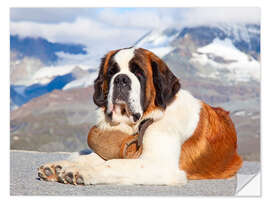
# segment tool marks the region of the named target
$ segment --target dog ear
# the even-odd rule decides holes
[[[104,56],[101,60],[100,69],[99,67],[99,72],[98,76],[94,82],[94,92],[93,99],[95,104],[100,107],[105,107],[107,103],[107,96],[104,89],[103,90],[104,82],[104,67],[106,59],[107,56]]]
[[[179,90],[181,86],[181,85],[177,77],[172,73],[164,62],[156,56],[152,54],[151,59],[151,64],[153,77],[153,81],[156,92],[155,103],[155,105],[163,108],[164,110],[167,106],[167,105],[171,103],[174,97]]]
[[[98,76],[94,82],[94,92],[93,99],[95,104],[100,107],[105,107],[107,104],[108,87],[109,87],[108,81],[105,75],[106,75],[106,72],[110,63],[111,58],[120,50],[112,50],[101,59],[101,63],[100,65],[99,72]]]

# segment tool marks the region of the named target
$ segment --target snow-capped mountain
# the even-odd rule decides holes
[[[222,80],[226,79],[229,82],[239,82],[253,80],[259,81],[260,77],[260,25],[254,24],[230,24],[220,23],[220,24],[191,27],[184,27],[180,29],[167,28],[162,30],[154,30],[148,33],[134,45],[149,49],[166,60],[169,56],[171,61],[173,56],[175,61],[180,60],[186,65],[191,66],[189,72],[204,77]],[[181,70],[176,70],[176,73],[180,71],[182,74]]]
[[[88,65],[79,64],[67,64],[59,62],[63,54],[75,56],[82,56],[86,54],[85,46],[78,44],[74,44],[54,43],[42,38],[37,38],[29,37],[21,38],[16,35],[11,35],[10,38],[10,57],[10,92],[11,100],[10,107],[12,111],[34,98],[50,92],[57,89],[68,89],[81,86],[78,82],[82,81],[84,87],[91,85],[94,79],[91,79],[96,75]],[[81,78],[89,79],[87,84]],[[70,83],[72,83],[66,87],[65,86]]]
[[[205,46],[210,43],[217,38],[223,40],[227,38],[230,39],[236,48],[245,53],[250,54],[254,57],[257,58],[260,53],[260,25],[256,24],[236,24],[221,23],[207,26],[187,27],[183,28],[181,32],[178,37],[180,39],[189,34],[195,42],[198,47]]]
[[[207,73],[203,72],[199,73],[202,77],[225,78],[229,81],[237,81],[237,82],[254,80],[259,81],[260,79],[260,64],[257,60],[245,53],[236,48],[233,43],[230,39],[226,38],[223,40],[218,39],[220,38],[215,38],[212,43],[202,47],[198,48],[196,52],[193,53],[190,62],[195,64],[198,63],[204,67],[208,66],[208,69],[213,66],[212,70]]]
[[[32,99],[48,93],[54,90],[64,90],[81,87],[85,87],[90,86],[93,82],[96,76],[96,71],[87,66],[83,65],[74,65],[52,66],[36,66],[37,62],[32,62],[37,59],[32,59],[26,60],[25,57],[22,65],[19,61],[12,66],[18,65],[20,67],[13,67],[13,70],[11,74],[11,84],[10,88],[11,104],[11,111],[18,107],[26,103]]]
[[[174,28],[166,28],[168,29],[154,30],[150,32],[149,32],[137,41],[134,45],[136,47],[142,47],[150,50],[160,57],[162,57],[166,55],[174,49],[174,48],[171,44],[177,37],[179,34],[179,30],[178,30]]]

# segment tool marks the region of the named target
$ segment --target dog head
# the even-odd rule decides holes
[[[104,111],[108,119],[113,122],[120,123],[118,122],[136,123],[148,114],[157,109],[163,111],[173,100],[181,85],[175,76],[161,59],[151,52],[145,49],[139,48],[137,49],[132,47],[130,48],[121,49],[111,51],[102,58],[98,77],[97,78],[94,83],[94,88],[95,90],[93,98],[96,105],[105,109]]]

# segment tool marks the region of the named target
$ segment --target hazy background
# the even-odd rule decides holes
[[[42,151],[78,151],[87,147],[86,140],[88,131],[95,121],[94,111],[96,107],[92,100],[93,89],[92,84],[97,75],[97,71],[100,59],[107,51],[134,45],[151,50],[164,60],[179,78],[182,84],[182,88],[190,90],[195,96],[214,106],[220,106],[230,111],[238,132],[239,152],[247,160],[260,160],[260,10],[256,8],[88,8],[46,8],[11,8],[10,13],[10,69],[11,149],[18,149]]]

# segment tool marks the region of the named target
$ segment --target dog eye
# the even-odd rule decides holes
[[[139,71],[135,71],[135,73],[134,73],[136,76],[141,77],[142,75],[143,74]]]
[[[118,68],[116,64],[115,64],[109,69],[108,73],[109,75],[113,75],[118,72]]]
[[[143,72],[140,68],[136,63],[133,63],[131,68],[131,72],[132,72],[138,77],[139,77],[143,76]]]

